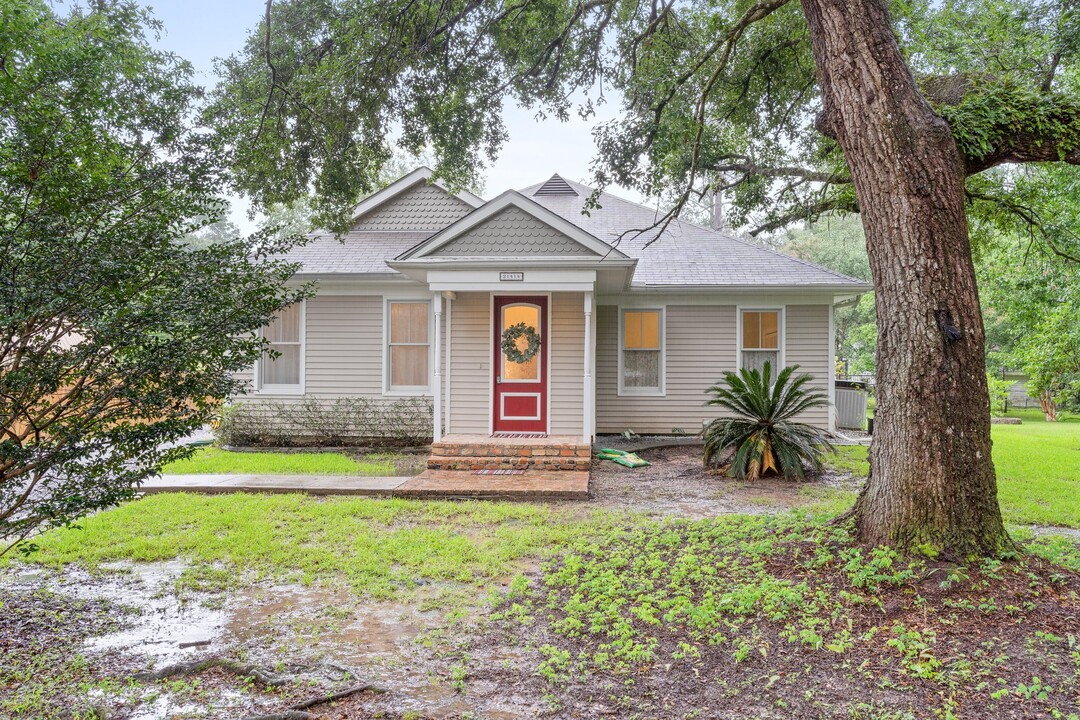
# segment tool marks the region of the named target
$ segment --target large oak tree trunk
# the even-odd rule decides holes
[[[824,106],[819,126],[840,143],[852,174],[864,227],[875,289],[879,337],[877,356],[878,400],[870,458],[871,476],[853,511],[860,541],[936,551],[955,558],[997,554],[1011,544],[1002,522],[991,455],[989,400],[985,373],[984,334],[964,209],[964,168],[950,129],[921,96],[892,33],[884,0],[803,0]]]

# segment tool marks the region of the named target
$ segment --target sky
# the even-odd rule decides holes
[[[507,189],[520,189],[546,179],[556,172],[568,179],[588,183],[590,162],[595,153],[591,130],[597,118],[584,121],[574,116],[566,123],[552,118],[537,122],[532,111],[509,106],[504,112],[509,138],[495,164],[486,169],[485,198],[492,198]],[[240,49],[249,31],[255,27],[265,10],[265,0],[159,0],[144,3],[165,26],[158,44],[163,49],[171,51],[192,62],[199,80],[208,86],[214,84],[213,58],[231,55]],[[254,229],[254,224],[247,219],[246,206],[234,197],[232,218],[245,232]],[[617,102],[610,102],[600,110],[599,121],[610,119],[618,110]],[[614,186],[611,191],[630,199],[639,199],[635,193]]]

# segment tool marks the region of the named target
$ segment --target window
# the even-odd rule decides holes
[[[780,310],[743,310],[741,316],[741,340],[740,363],[742,368],[761,370],[766,362],[771,362],[772,375],[774,379],[780,368]]]
[[[620,378],[620,392],[627,394],[663,394],[663,352],[662,348],[663,326],[662,310],[623,310],[621,334],[622,340]]]
[[[388,302],[389,328],[388,338],[389,342],[388,354],[389,360],[389,390],[427,390],[429,386],[429,359],[430,355],[429,328],[430,302],[425,302]]]
[[[304,354],[303,329],[304,303],[297,303],[284,308],[262,331],[262,335],[269,343],[269,350],[264,352],[259,364],[259,379],[260,389],[268,391],[302,392],[303,358]]]

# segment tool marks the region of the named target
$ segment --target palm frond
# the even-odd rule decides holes
[[[803,478],[806,466],[820,472],[824,452],[834,450],[825,432],[811,425],[793,419],[809,410],[828,405],[825,394],[807,385],[814,379],[808,374],[796,374],[799,365],[783,367],[773,379],[771,362],[766,362],[761,370],[744,368],[737,373],[725,372],[723,381],[707,390],[711,397],[705,405],[718,407],[730,413],[733,417],[718,418],[710,422],[704,430],[704,463],[716,465],[728,454],[732,456],[729,473],[737,477],[753,480],[769,472],[792,477]]]

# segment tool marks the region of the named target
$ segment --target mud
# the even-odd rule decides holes
[[[862,482],[845,475],[829,473],[802,481],[766,478],[752,482],[738,481],[705,469],[702,464],[700,446],[687,446],[641,450],[638,455],[653,464],[645,467],[632,469],[607,461],[595,460],[592,467],[591,484],[595,506],[634,510],[657,516],[676,516],[698,519],[733,513],[766,513],[783,511],[809,504],[814,499],[803,492],[806,488],[822,488],[856,491]]]

